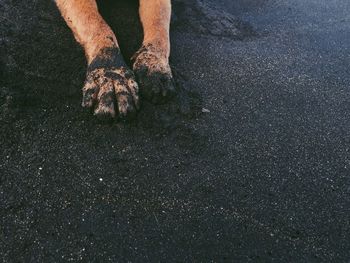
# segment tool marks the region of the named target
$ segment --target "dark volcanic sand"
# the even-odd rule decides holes
[[[131,123],[100,124],[80,107],[82,85],[85,72],[85,57],[61,18],[52,0],[0,0],[0,68],[1,72],[0,87],[0,258],[3,262],[132,261],[190,261],[325,262],[348,262],[350,258],[350,40],[349,0],[259,0],[175,1],[172,28],[172,62],[180,95],[172,102],[162,106],[154,106],[144,103],[137,120]],[[141,38],[135,1],[109,1],[101,3],[101,11],[117,33],[126,59],[138,48]],[[203,107],[211,112],[202,113]]]

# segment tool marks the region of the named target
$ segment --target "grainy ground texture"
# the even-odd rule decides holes
[[[0,0],[0,146],[0,262],[125,262],[203,262],[350,262],[350,0],[178,0],[173,2],[172,41],[171,63],[174,69],[179,95],[167,105],[155,106],[144,102],[137,119],[130,123],[100,123],[80,107],[82,86],[86,68],[83,52],[60,16],[52,0]],[[137,1],[100,1],[101,12],[117,34],[127,61],[138,47],[142,38],[137,13]]]

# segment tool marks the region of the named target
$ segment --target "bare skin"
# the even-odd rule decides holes
[[[84,48],[88,64],[86,81],[83,90],[83,99],[82,106],[94,109],[94,114],[100,118],[112,118],[117,117],[125,119],[134,117],[139,107],[139,85],[141,94],[147,99],[155,103],[162,103],[174,94],[175,90],[171,70],[169,64],[170,43],[169,38],[169,29],[171,9],[170,0],[140,0],[140,16],[144,32],[144,38],[142,47],[133,57],[133,71],[127,66],[120,51],[116,36],[100,15],[95,0],[56,0],[57,5],[63,17],[73,32],[75,38]]]

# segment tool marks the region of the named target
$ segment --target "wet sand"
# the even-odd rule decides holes
[[[144,102],[137,120],[131,123],[101,124],[80,107],[82,86],[86,68],[84,55],[61,18],[53,2],[44,0],[23,1],[0,0],[0,74],[0,255],[3,262],[128,261],[180,261],[347,262],[350,257],[350,128],[349,51],[350,36],[349,3],[345,0],[285,0],[257,0],[175,1],[172,25],[172,63],[179,92],[178,97],[166,105],[156,106]],[[136,1],[108,1],[100,3],[101,12],[117,34],[126,59],[137,49],[142,38],[139,22],[135,18],[137,11]]]

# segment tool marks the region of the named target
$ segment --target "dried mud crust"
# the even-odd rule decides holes
[[[175,85],[171,69],[169,65],[167,57],[162,55],[165,53],[158,50],[151,44],[149,44],[141,47],[139,51],[136,52],[132,59],[134,61],[133,68],[138,82],[140,86],[141,95],[153,103],[158,104],[163,103],[167,101],[175,95]]]
[[[176,30],[186,31],[203,35],[208,35],[226,37],[242,40],[242,39],[256,35],[251,25],[241,20],[236,17],[221,10],[217,10],[213,5],[209,4],[202,0],[173,0],[173,11],[172,28]]]

